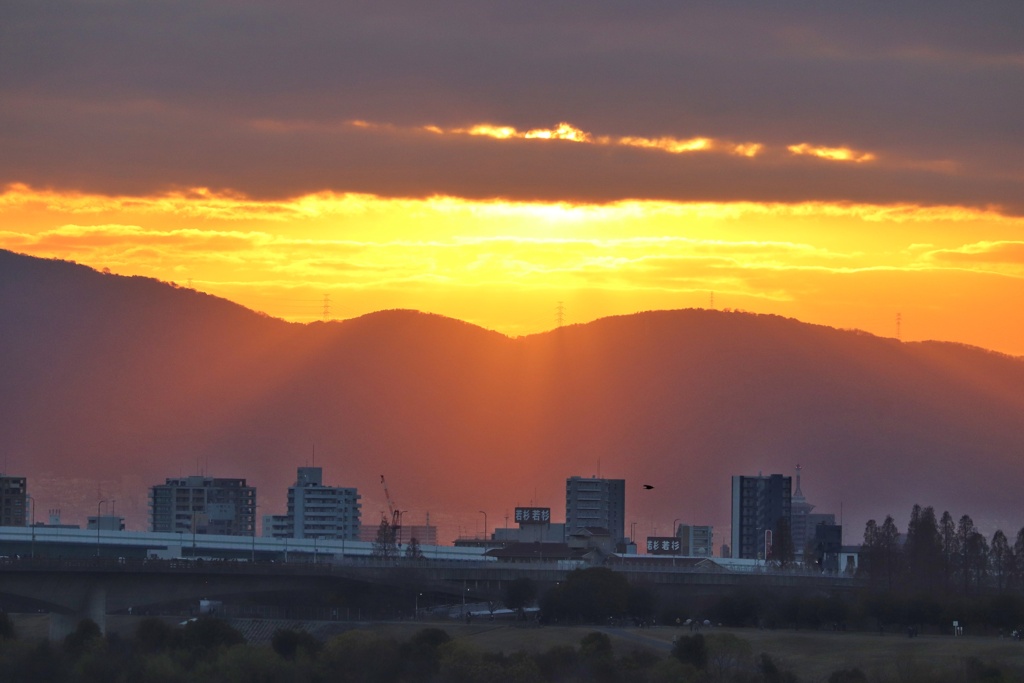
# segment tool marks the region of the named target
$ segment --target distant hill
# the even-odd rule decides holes
[[[908,343],[771,316],[711,310],[657,311],[604,319],[515,340],[453,319],[410,311],[383,311],[348,321],[297,325],[264,316],[218,298],[151,279],[103,274],[79,265],[0,252],[0,450],[8,473],[28,476],[39,519],[59,507],[66,521],[82,523],[100,498],[113,499],[132,529],[146,528],[148,487],[169,477],[197,473],[245,477],[259,487],[260,515],[281,512],[297,466],[314,463],[325,468],[325,483],[359,487],[365,520],[375,521],[385,506],[378,477],[383,473],[407,523],[422,523],[428,510],[444,537],[482,532],[484,510],[490,527],[502,526],[517,504],[549,506],[559,521],[564,513],[564,479],[574,474],[627,478],[627,518],[637,522],[637,536],[669,533],[674,519],[716,526],[716,545],[728,540],[730,475],[804,471],[803,492],[819,512],[843,513],[849,543],[861,539],[865,520],[893,514],[902,528],[914,502],[973,516],[981,528],[1015,533],[1024,523],[1019,491],[1024,473],[1024,360],[947,342]]]

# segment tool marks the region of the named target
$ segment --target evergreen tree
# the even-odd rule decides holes
[[[960,518],[956,528],[957,551],[955,566],[961,580],[964,594],[968,594],[972,575],[972,553],[973,549],[969,545],[976,530],[973,520],[969,515],[965,514]]]
[[[425,558],[418,540],[415,538],[411,538],[406,548],[405,555],[406,559],[412,559],[416,560]]]
[[[1024,589],[1024,527],[1018,531],[1013,548],[1013,555],[1014,561],[1011,572],[1011,585],[1019,589]]]
[[[878,531],[877,523],[874,519],[870,519],[866,524],[863,538],[860,562],[860,571],[868,576],[872,581],[876,580],[878,569],[880,565],[880,561],[876,557],[879,529]]]
[[[892,517],[888,515],[880,528],[874,520],[869,520],[865,528],[864,543],[864,561],[866,572],[871,582],[877,585],[884,585],[887,589],[891,589],[898,574],[900,564],[899,559],[900,552],[898,540],[899,534]]]
[[[948,589],[953,588],[953,580],[955,575],[958,556],[960,552],[956,530],[956,524],[948,511],[944,511],[939,526],[942,557],[942,575],[944,587]]]
[[[1014,553],[1004,532],[1000,529],[995,532],[993,536],[990,549],[991,569],[996,581],[997,591],[1002,592],[1008,588],[1014,571]]]
[[[968,536],[964,561],[965,573],[969,582],[973,582],[975,587],[979,594],[986,581],[989,569],[990,549],[985,537],[979,532],[975,530]]]
[[[390,524],[386,518],[382,518],[372,549],[372,556],[387,559],[396,557],[398,553],[396,538],[396,529]]]
[[[942,563],[942,543],[938,525],[933,507],[922,508],[915,504],[912,510],[904,547],[906,562],[906,574],[909,585],[925,593],[930,592],[938,587]]]
[[[891,590],[900,573],[900,559],[899,532],[891,515],[887,515],[879,532],[879,542],[882,555],[884,559],[886,586]]]

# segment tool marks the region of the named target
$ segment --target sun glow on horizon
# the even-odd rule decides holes
[[[588,203],[462,199],[457,197],[391,198],[366,194],[321,192],[273,201],[196,188],[152,196],[111,196],[37,189],[13,184],[0,193],[0,247],[32,255],[70,260],[123,275],[143,275],[183,283],[291,321],[320,319],[323,293],[332,293],[336,317],[348,317],[386,308],[413,308],[449,315],[515,336],[553,327],[552,301],[566,301],[572,323],[639,310],[706,306],[712,290],[719,305],[886,334],[896,307],[908,321],[920,320],[920,338],[960,339],[999,350],[1024,354],[1024,330],[1016,322],[976,326],[977,337],[963,337],[965,315],[975,320],[985,312],[970,299],[1004,301],[1007,291],[1024,291],[1024,219],[960,206],[881,205],[813,202],[798,203],[627,201]]]

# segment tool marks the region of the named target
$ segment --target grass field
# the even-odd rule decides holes
[[[826,632],[713,628],[702,631],[706,637],[717,633],[730,633],[750,643],[752,654],[768,653],[780,667],[796,674],[802,683],[824,682],[835,670],[857,668],[866,674],[868,680],[922,680],[930,672],[962,671],[967,658],[974,657],[1007,673],[1014,672],[1007,678],[1019,680],[1024,669],[1024,643],[1008,638],[976,636],[957,637],[932,635],[909,638],[904,635],[851,632]],[[617,655],[621,656],[639,648],[645,648],[667,656],[677,635],[690,635],[689,631],[666,627],[644,629],[583,626],[516,626],[503,622],[480,622],[471,624],[449,621],[433,622],[368,622],[360,624],[332,624],[336,632],[355,627],[387,634],[402,642],[423,628],[434,627],[444,630],[453,638],[470,643],[483,650],[510,653],[518,651],[538,653],[560,645],[577,647],[584,636],[598,629],[610,636]],[[14,620],[19,637],[46,638],[48,620],[44,615],[21,615]],[[131,637],[139,617],[109,617],[108,629],[125,637]],[[274,628],[286,627],[314,631],[315,623],[266,624]],[[235,626],[244,631],[244,622]]]
[[[824,682],[835,670],[857,668],[864,672],[869,680],[900,680],[919,679],[929,672],[961,671],[967,658],[974,657],[989,665],[997,666],[1007,672],[1024,672],[1024,643],[1009,638],[987,637],[918,636],[914,638],[893,634],[742,629],[706,629],[703,634],[730,633],[750,643],[753,656],[768,653],[781,668],[791,670],[804,683]],[[499,625],[468,625],[440,622],[434,625],[445,630],[453,637],[473,643],[482,649],[509,653],[515,651],[540,652],[557,645],[577,646],[587,633],[598,629],[609,634],[618,656],[642,646],[667,655],[677,634],[690,635],[688,631],[666,627],[647,629],[608,629],[583,626],[552,626],[521,628]],[[408,623],[375,626],[402,640],[424,625]]]

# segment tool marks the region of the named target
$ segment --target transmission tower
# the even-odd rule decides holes
[[[323,298],[322,311],[323,321],[326,322],[330,320],[330,294],[325,294]]]
[[[896,336],[897,340],[901,341],[901,329],[902,315],[898,312],[896,315]]]
[[[714,291],[711,291],[709,297],[709,308],[713,310],[715,308],[715,304],[714,300],[715,298]]]
[[[556,321],[557,327],[562,327],[564,322],[564,313],[565,311],[563,301],[558,301],[556,308]]]

